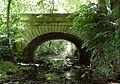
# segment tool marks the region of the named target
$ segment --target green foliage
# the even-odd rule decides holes
[[[81,5],[83,1],[84,0],[78,1],[80,0],[68,0],[68,2],[67,3],[63,2],[60,4],[65,7],[63,7],[63,8],[70,12],[75,10],[75,11],[79,9],[79,10],[74,16],[73,32],[85,38],[83,41],[82,47],[80,48],[84,48],[87,47],[87,51],[89,51],[93,52],[93,56],[91,58],[91,64],[96,67],[98,71],[104,74],[107,74],[112,71],[115,67],[114,66],[117,59],[118,61],[119,55],[120,41],[119,37],[120,29],[120,8],[118,7],[114,8],[109,14],[100,13],[98,9],[97,4],[91,3],[87,5],[83,5],[79,7],[79,5]],[[48,3],[46,3],[46,0],[39,0],[34,3],[32,2],[35,0],[12,0],[11,5],[10,15],[10,19],[8,31],[6,29],[7,22],[6,13],[7,5],[8,1],[6,0],[2,0],[3,4],[2,8],[0,11],[0,57],[1,60],[3,56],[9,54],[15,55],[19,55],[17,50],[18,48],[21,53],[21,48],[18,43],[19,43],[21,38],[20,37],[21,28],[18,28],[18,26],[21,27],[19,21],[20,23],[20,18],[19,14],[21,13],[42,12],[50,12],[51,5],[53,5],[50,0],[48,0]],[[45,52],[53,52],[57,54],[63,55],[64,54],[63,52],[65,48],[65,44],[61,42],[52,42],[51,46],[49,48],[49,42],[45,44],[44,44],[36,51],[37,55],[41,54]],[[15,72],[17,71],[17,67],[12,67],[13,64],[4,62],[6,63],[4,64],[3,62],[0,66],[0,78],[5,77],[7,76],[5,75],[7,71],[11,71]],[[110,7],[109,0],[106,0],[107,5],[105,6]],[[57,9],[60,5],[58,7],[58,5],[54,8]],[[7,36],[9,32],[9,34],[11,35]],[[84,37],[85,35],[88,37]],[[53,47],[56,46],[58,47]],[[5,69],[5,73],[4,71]]]
[[[17,72],[18,71],[18,67],[17,66],[16,67],[14,63],[7,61],[6,62],[0,61],[0,69],[5,72],[7,73],[8,72]]]
[[[10,55],[11,52],[8,39],[5,34],[0,34],[1,35],[0,40],[0,59],[3,59],[1,58],[9,53]]]
[[[60,67],[63,63],[63,61],[59,60],[52,60],[50,61],[54,67]]]
[[[110,8],[110,0],[105,0],[106,4],[106,6]]]
[[[18,29],[19,20],[21,20],[17,18],[18,16],[17,15],[13,15],[11,16],[11,20],[10,25],[11,25],[7,33],[6,24],[6,22],[4,22],[4,19],[6,19],[4,15],[0,17],[2,21],[0,23],[1,24],[0,27],[0,59],[2,59],[2,55],[3,56],[8,54],[15,55],[16,52],[17,54],[16,43],[19,43],[20,41],[21,36],[20,35],[21,29]],[[8,38],[8,33],[9,31],[9,36]]]
[[[40,45],[36,51],[36,56],[39,56],[41,54],[48,53],[52,53],[56,54],[63,55],[65,54],[65,50],[67,43],[67,41],[61,40],[53,40],[46,42]]]
[[[5,3],[3,8],[4,8],[2,12],[2,14],[0,14],[0,59],[2,59],[2,57],[8,54],[12,56],[12,55],[16,55],[14,56],[19,55],[21,54],[17,51],[16,44],[20,42],[21,35],[20,37],[20,35],[21,29],[18,28],[19,22],[20,24],[20,19],[18,14],[10,14],[9,18],[10,18],[9,24],[9,28],[7,28],[7,21],[8,23],[6,14],[4,14],[7,10],[6,11],[7,7],[7,4],[5,4],[9,2],[5,1],[2,3]],[[13,11],[13,9],[10,10]]]
[[[116,12],[111,14],[108,14],[100,13],[98,9],[96,4],[91,3],[87,5],[82,5],[79,10],[74,17],[75,17],[74,20],[73,28],[72,28],[74,33],[75,32],[81,36],[86,36],[84,40],[81,48],[87,48],[87,51],[91,51],[93,53],[91,59],[91,63],[93,68],[94,67],[102,74],[107,74],[111,72],[115,69],[115,66],[110,66],[113,65],[118,59],[119,55],[120,41],[118,33],[119,31],[119,26],[118,22],[113,22],[110,18],[112,14],[116,14]],[[119,13],[117,13],[117,18],[119,17]]]
[[[0,70],[0,79],[5,78],[6,78],[7,75],[6,74],[4,71]]]
[[[101,67],[97,67],[95,68],[99,71],[98,72],[104,75],[108,75],[112,70],[110,67],[106,66],[99,66]]]
[[[60,2],[63,8],[69,13],[74,12],[78,10],[80,5],[84,3],[84,0],[68,0],[66,1],[64,0]]]
[[[9,61],[0,61],[0,79],[3,78],[7,77],[7,73],[12,72],[12,73],[16,73],[23,70],[31,70],[33,68],[29,67],[25,67],[16,65],[13,63]]]
[[[97,21],[99,16],[100,14],[97,13],[98,9],[97,9],[95,4],[92,3],[88,5],[82,5],[79,10],[74,17],[75,17],[73,23],[74,21],[73,29],[72,27],[73,31],[74,32],[75,32],[79,33],[79,31],[81,36],[87,35],[91,35],[91,37],[86,37],[86,39],[84,40],[84,44],[83,42],[82,48],[90,46],[89,45],[91,40],[94,40],[94,38],[90,38],[95,35],[92,34],[93,28],[95,28],[98,24],[99,26],[99,22],[95,22]],[[96,17],[97,19],[95,19]],[[98,34],[97,35],[98,37]]]

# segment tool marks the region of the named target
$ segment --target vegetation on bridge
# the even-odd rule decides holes
[[[7,72],[14,72],[12,73],[19,71],[18,66],[14,65],[12,62],[16,63],[18,59],[22,59],[21,56],[23,51],[21,49],[22,45],[21,44],[22,37],[21,36],[22,31],[21,30],[18,26],[23,24],[20,24],[20,20],[25,18],[20,18],[19,15],[21,13],[25,13],[23,12],[29,13],[33,12],[42,13],[46,13],[44,12],[51,13],[59,12],[59,7],[63,6],[64,12],[65,12],[69,11],[74,12],[70,17],[74,17],[72,30],[77,34],[87,35],[86,39],[84,40],[81,48],[87,47],[87,48],[86,52],[90,51],[92,54],[91,60],[91,64],[90,65],[92,69],[100,73],[101,74],[108,75],[114,72],[120,73],[120,0],[99,0],[91,3],[89,0],[86,1],[86,4],[82,4],[83,0],[76,0],[78,2],[75,2],[75,0],[68,0],[68,2],[64,3],[60,3],[62,4],[53,6],[54,2],[51,2],[47,0],[40,0],[36,1],[33,5],[33,0],[27,0],[28,2],[24,0],[1,0],[0,3],[1,4],[0,9],[1,7],[0,14],[1,12],[0,19],[0,78],[6,77]],[[60,49],[60,47],[65,48],[63,47],[67,44],[62,44],[61,46],[57,46],[56,49]],[[11,62],[7,62],[5,61],[11,61]],[[70,4],[74,3],[74,5]],[[42,47],[44,48],[46,45]],[[9,67],[4,67],[7,66]],[[27,69],[29,68],[24,68]]]

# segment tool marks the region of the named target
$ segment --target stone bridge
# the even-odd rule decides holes
[[[23,54],[25,58],[24,59],[28,62],[32,62],[34,57],[34,53],[38,46],[39,46],[43,43],[50,40],[58,39],[62,39],[67,40],[73,43],[77,48],[79,52],[79,63],[82,64],[89,65],[90,61],[90,56],[92,55],[88,52],[86,52],[86,49],[81,49],[82,42],[86,37],[87,36],[83,36],[77,33],[73,32],[71,28],[73,24],[73,19],[70,17],[68,16],[71,14],[24,14],[21,16],[26,18],[21,22],[23,22],[22,26],[24,27],[22,28],[24,32],[22,35],[23,39],[24,50]]]

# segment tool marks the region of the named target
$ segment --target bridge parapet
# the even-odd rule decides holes
[[[29,25],[37,26],[40,25],[72,25],[73,18],[69,17],[70,14],[22,14],[23,17],[25,17],[27,18],[22,21],[29,23],[27,24]],[[33,24],[28,24],[31,23]]]
[[[23,34],[23,38],[25,46],[27,46],[27,44],[37,37],[44,34],[58,32],[71,34],[72,33],[70,28],[72,27],[72,18],[68,17],[70,14],[23,14],[22,17],[26,17],[26,18],[22,20],[22,22],[24,25],[23,31],[26,33]]]

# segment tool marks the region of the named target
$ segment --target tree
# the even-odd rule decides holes
[[[98,7],[100,12],[103,13],[107,13],[107,10],[105,0],[98,0]]]
[[[11,0],[8,0],[7,13],[7,26],[6,30],[7,30],[8,42],[8,44],[10,39],[9,38],[10,34],[9,29],[10,31],[9,27],[10,28],[9,24],[10,14],[10,10]],[[8,45],[10,46],[9,43]]]
[[[100,73],[104,74],[108,74],[114,70],[116,70],[115,63],[118,59],[119,56],[117,51],[119,51],[120,43],[119,36],[117,32],[119,32],[119,17],[120,13],[118,13],[119,9],[119,5],[114,7],[117,7],[113,9],[112,8],[112,12],[110,12],[110,9],[107,9],[106,0],[98,0],[98,4],[91,3],[87,5],[82,5],[79,10],[75,16],[74,22],[73,29],[75,32],[80,32],[83,36],[86,35],[86,36],[83,42],[82,48],[88,47],[87,48],[87,50],[92,52],[91,63],[93,68],[94,68],[100,72]],[[113,2],[117,4],[119,3]],[[115,36],[117,35],[118,37]],[[82,30],[82,34],[81,32]]]

